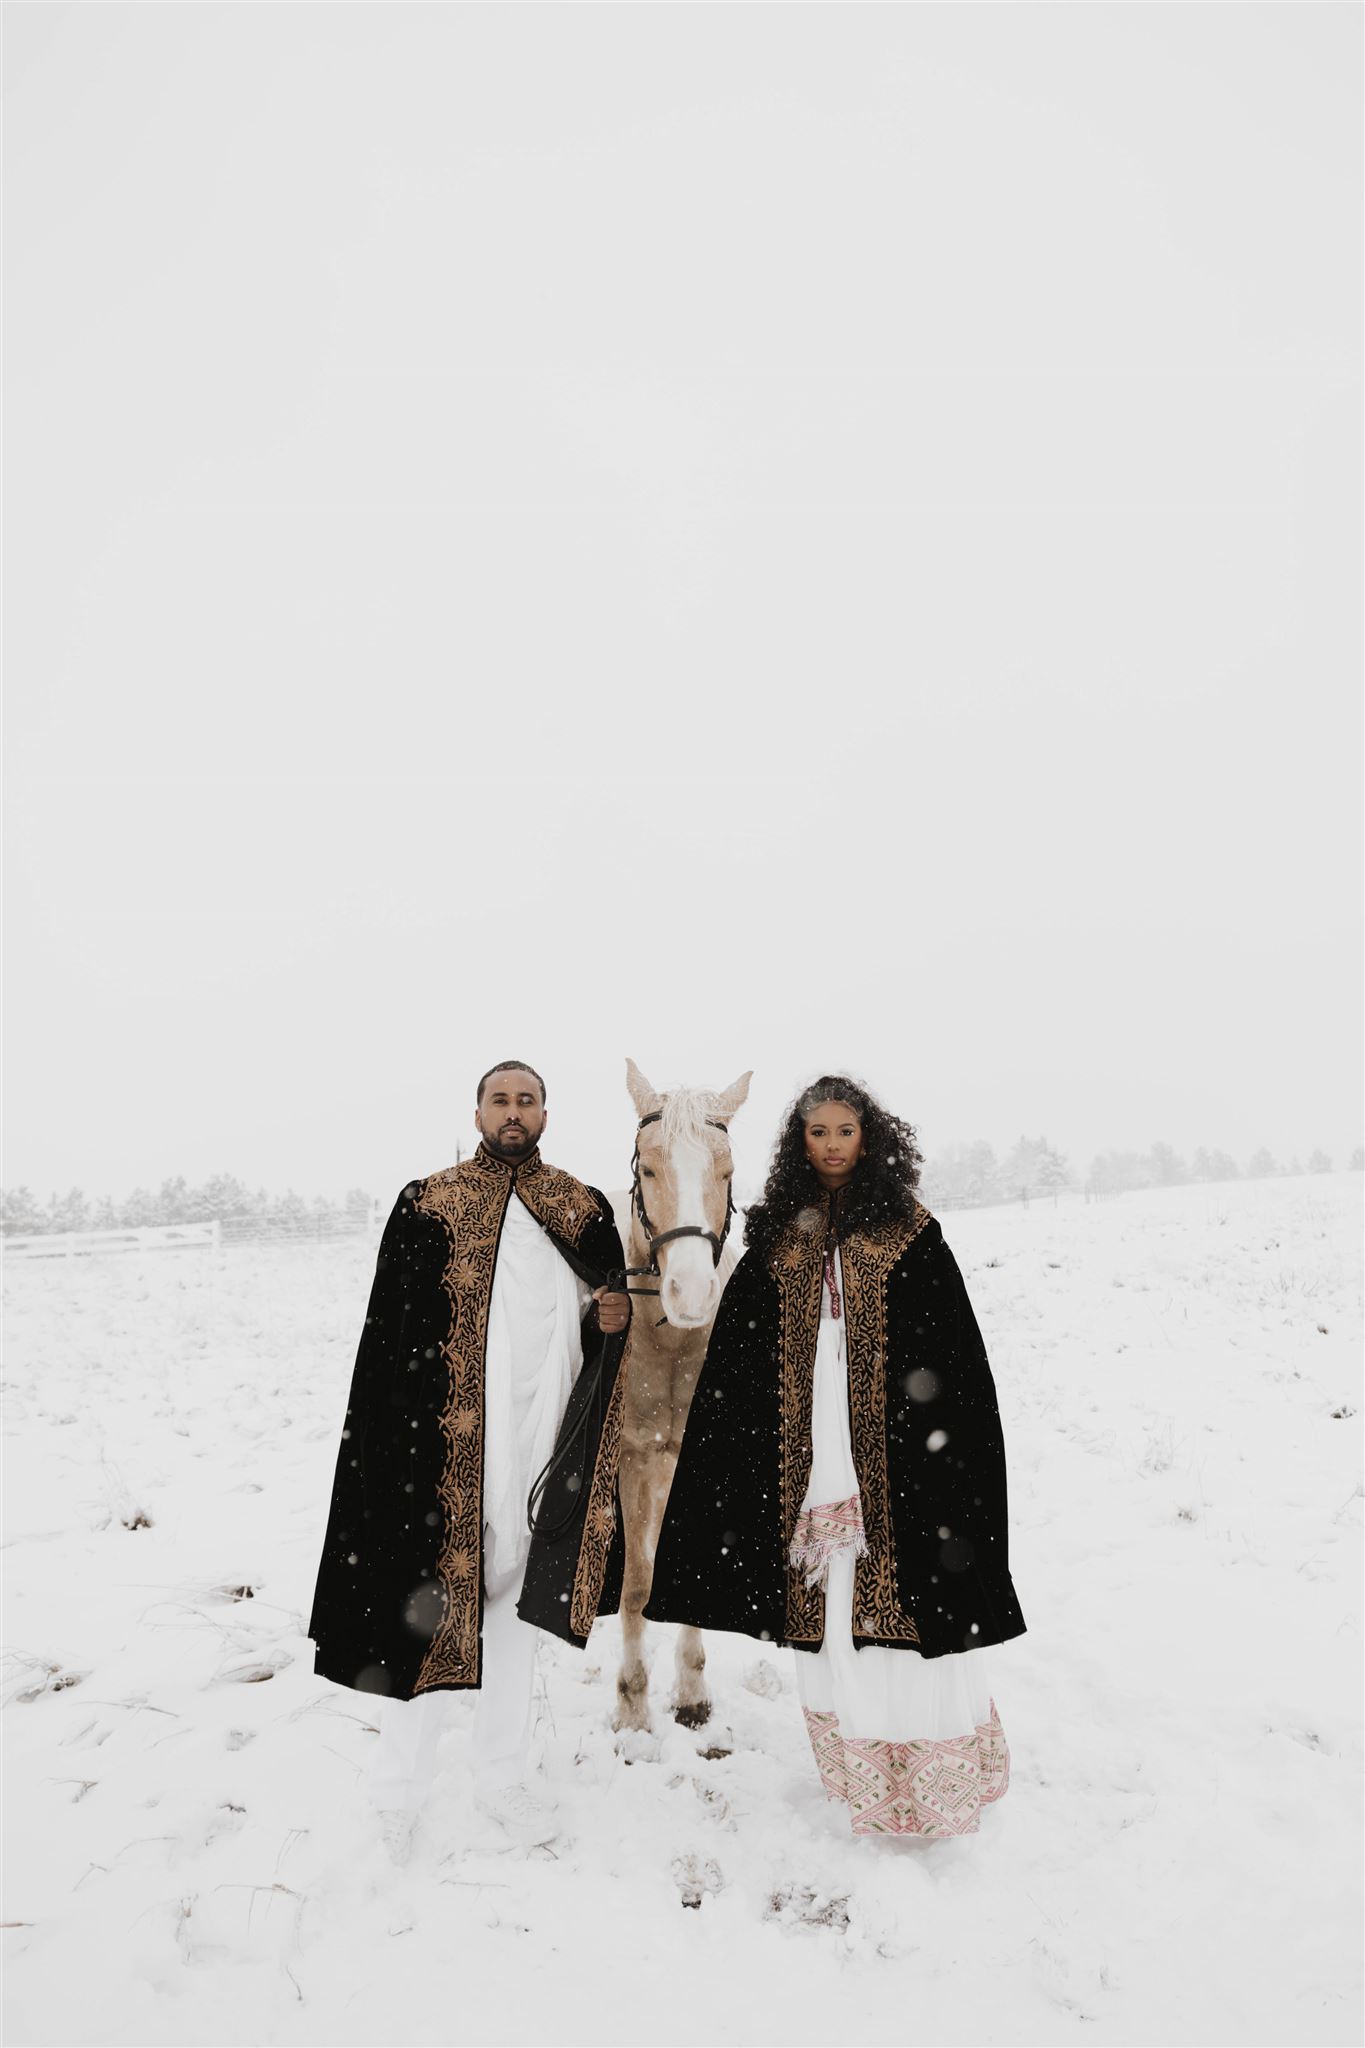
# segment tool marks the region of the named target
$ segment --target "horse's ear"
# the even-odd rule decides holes
[[[627,1086],[638,1116],[642,1118],[653,1113],[661,1106],[662,1098],[629,1056],[626,1063],[627,1071]]]
[[[727,1088],[716,1096],[715,1101],[717,1117],[729,1120],[746,1101],[753,1070],[748,1070]]]

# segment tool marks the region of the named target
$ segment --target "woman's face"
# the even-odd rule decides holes
[[[847,1103],[835,1100],[818,1104],[805,1119],[805,1144],[807,1156],[823,1186],[832,1191],[841,1188],[851,1179],[862,1149],[862,1128],[857,1112]]]

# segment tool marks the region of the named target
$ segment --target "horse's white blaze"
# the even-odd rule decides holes
[[[713,1317],[718,1302],[715,1262],[710,1244],[701,1238],[680,1238],[661,1248],[659,1260],[662,1277],[661,1305],[671,1324],[681,1327],[696,1327]],[[673,1175],[676,1209],[675,1227],[693,1226],[705,1231],[711,1229],[704,1208],[704,1185],[711,1162],[707,1149],[695,1141],[676,1139],[669,1150],[669,1164]]]

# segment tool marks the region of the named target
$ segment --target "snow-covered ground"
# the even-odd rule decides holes
[[[678,1731],[664,1713],[672,1631],[654,1630],[656,1741],[620,1755],[608,1727],[617,1625],[601,1623],[586,1656],[546,1642],[539,1737],[567,1830],[551,1854],[470,1848],[463,1700],[411,1865],[390,1867],[357,1782],[373,1735],[366,1701],[315,1678],[303,1633],[373,1249],[361,1245],[18,1263],[9,1272],[7,1862],[9,2043],[917,2042],[1342,2043],[1360,2040],[1360,1175],[1338,1174],[945,1216],[985,1334],[1000,1393],[1010,1463],[1014,1575],[1031,1632],[994,1653],[1013,1781],[976,1836],[934,1845],[854,1841],[819,1792],[795,1697],[791,1655],[732,1637],[709,1640],[716,1718],[698,1735]]]

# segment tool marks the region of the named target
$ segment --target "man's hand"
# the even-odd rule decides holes
[[[631,1306],[628,1294],[608,1292],[604,1286],[594,1290],[593,1298],[596,1305],[598,1325],[604,1334],[615,1334],[625,1330],[630,1319]]]

